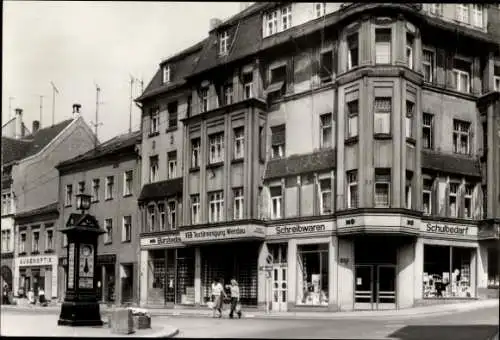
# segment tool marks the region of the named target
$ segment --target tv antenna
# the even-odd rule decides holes
[[[52,100],[52,125],[56,124],[55,123],[55,95],[56,93],[59,94],[59,91],[53,82],[51,81],[50,83],[52,87],[53,91]]]

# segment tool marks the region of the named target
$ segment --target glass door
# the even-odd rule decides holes
[[[376,295],[377,309],[396,309],[396,267],[393,265],[377,265],[377,278]]]
[[[358,310],[368,309],[369,310],[373,309],[374,299],[374,265],[355,265],[355,304],[354,308]]]
[[[288,290],[287,279],[287,269],[286,265],[275,264],[273,265],[271,289],[272,289],[272,306],[271,304],[272,311],[283,312],[287,312],[287,294]]]

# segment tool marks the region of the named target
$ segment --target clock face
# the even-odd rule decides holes
[[[91,250],[89,246],[85,245],[84,247],[83,245],[82,252],[84,256],[89,256],[91,254]]]

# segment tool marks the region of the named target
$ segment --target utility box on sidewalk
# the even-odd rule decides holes
[[[112,331],[112,333],[119,334],[130,334],[135,332],[134,328],[134,324],[132,315],[132,311],[128,309],[117,309],[112,312],[110,320]]]

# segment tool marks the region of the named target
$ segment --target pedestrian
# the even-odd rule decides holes
[[[235,310],[238,315],[238,318],[241,318],[241,311],[240,296],[240,292],[238,284],[236,280],[232,278],[231,283],[231,288],[230,286],[231,294],[231,308],[229,316],[232,320]]]
[[[216,317],[216,311],[220,312],[218,317],[221,318],[222,316],[222,307],[223,299],[226,295],[224,291],[224,289],[219,279],[215,278],[212,284],[212,300],[214,304],[213,307],[213,317]]]
[[[48,302],[45,297],[45,293],[43,289],[44,288],[40,288],[39,293],[39,299],[40,305],[45,307],[46,306],[48,305]]]
[[[27,296],[28,298],[29,303],[32,304],[36,304],[36,302],[33,288],[31,288],[28,292]]]

